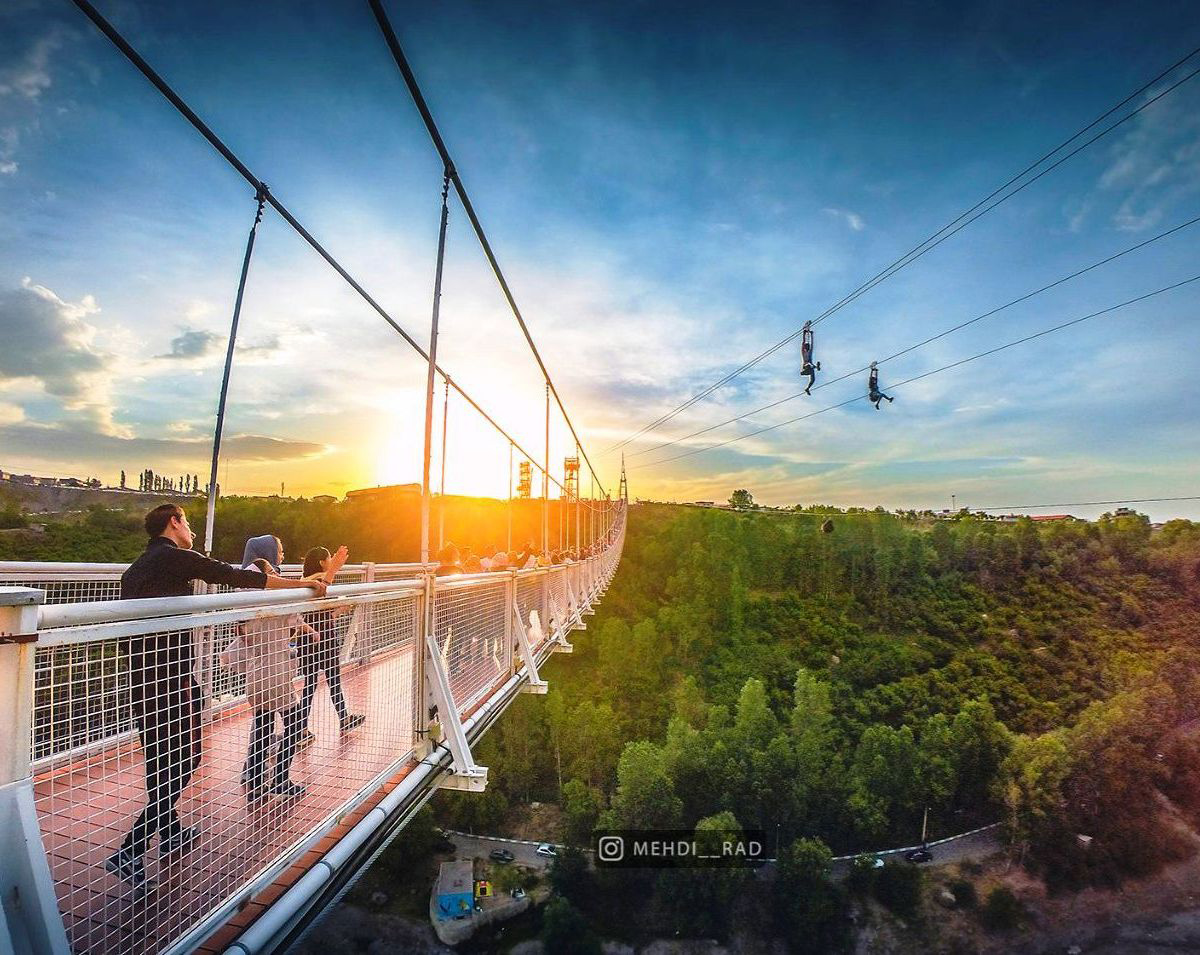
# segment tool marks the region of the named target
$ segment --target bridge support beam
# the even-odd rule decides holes
[[[573,653],[574,647],[566,638],[570,625],[569,619],[565,616],[556,599],[551,595],[550,602],[553,622],[557,627],[557,632],[554,649],[564,653]]]
[[[0,588],[0,859],[0,952],[22,955],[69,955],[70,951],[36,815],[32,779],[32,713],[34,694],[34,670],[38,623],[38,606],[45,598],[42,591],[24,588]]]
[[[571,584],[569,574],[566,581],[567,594],[572,615],[572,627],[575,629],[584,630],[588,629],[586,623],[582,618],[583,613],[581,604],[576,596],[575,591]]]
[[[539,676],[536,658],[529,640],[528,632],[522,619],[518,605],[514,597],[512,604],[512,618],[514,622],[520,656],[525,665],[528,672],[529,679],[521,688],[521,692],[536,694],[546,694],[549,685]]]
[[[446,740],[452,756],[452,773],[438,782],[442,788],[476,792],[483,792],[487,783],[487,767],[476,764],[473,759],[468,741],[452,693],[447,667],[433,632],[427,632],[425,643],[425,672],[427,688],[433,703],[437,708],[439,720],[445,732]]]

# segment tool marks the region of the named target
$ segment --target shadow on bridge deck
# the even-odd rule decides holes
[[[295,756],[291,776],[308,789],[299,801],[271,800],[249,809],[240,781],[252,715],[244,704],[211,717],[203,732],[203,760],[177,806],[184,825],[198,826],[202,836],[192,851],[167,862],[158,860],[156,840],[145,856],[148,881],[140,888],[131,887],[105,870],[104,861],[119,845],[146,800],[141,749],[134,741],[117,744],[35,777],[35,797],[42,834],[70,942],[76,952],[115,953],[157,952],[175,942],[201,919],[247,887],[272,864],[292,853],[296,859],[199,950],[220,951],[264,906],[278,896],[402,779],[412,765],[413,713],[413,652],[409,646],[344,674],[344,683],[351,710],[366,714],[367,723],[343,737],[324,685],[319,687],[309,723],[318,738]]]

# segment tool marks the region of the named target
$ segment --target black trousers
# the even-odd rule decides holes
[[[270,710],[256,710],[251,731],[249,755],[246,769],[247,777],[247,791],[252,793],[261,789],[264,783],[267,756],[270,750],[276,711],[283,717],[284,729],[276,759],[272,784],[277,786],[289,781],[289,770],[308,716],[301,703],[282,711]]]
[[[201,755],[200,715],[202,702],[199,686],[190,676],[175,685],[160,688],[148,696],[133,698],[134,717],[138,727],[145,763],[147,804],[122,844],[122,848],[140,856],[156,832],[163,839],[172,838],[182,830],[176,810],[176,804],[183,790],[190,781],[199,763]]]
[[[348,711],[342,687],[340,667],[340,640],[323,639],[318,642],[306,644],[300,659],[300,668],[305,680],[301,695],[300,708],[303,715],[300,727],[307,727],[310,713],[320,674],[324,672],[329,689],[331,700],[338,714],[340,720],[344,725],[348,718]]]

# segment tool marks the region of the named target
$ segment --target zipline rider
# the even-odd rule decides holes
[[[131,707],[144,754],[147,804],[117,852],[106,861],[106,869],[136,886],[145,881],[142,857],[154,833],[159,832],[159,857],[189,850],[199,834],[196,828],[182,828],[175,805],[199,763],[201,748],[199,718],[202,702],[200,688],[193,675],[194,657],[190,628],[146,635],[128,640]],[[267,589],[307,588],[321,598],[327,592],[324,580],[297,580],[267,575],[257,570],[242,570],[192,551],[194,536],[181,506],[163,503],[147,513],[144,525],[150,539],[143,554],[132,563],[121,577],[121,599],[191,596],[195,579],[236,588]]]

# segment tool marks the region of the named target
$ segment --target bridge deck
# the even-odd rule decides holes
[[[240,780],[252,713],[244,706],[215,717],[204,727],[201,765],[177,805],[182,822],[202,830],[196,848],[168,863],[158,861],[156,840],[144,857],[149,881],[136,890],[106,871],[103,863],[119,845],[146,800],[141,748],[134,743],[123,744],[35,778],[35,797],[46,850],[71,945],[76,952],[135,953],[160,951],[305,835],[314,831],[410,749],[413,729],[411,695],[396,691],[412,685],[412,650],[408,647],[374,663],[345,672],[344,683],[351,710],[366,714],[367,723],[343,737],[326,690],[319,686],[310,722],[317,740],[297,753],[291,777],[308,788],[303,798],[291,804],[275,798],[252,810],[247,804]],[[311,861],[301,858],[235,920],[242,925],[307,869]],[[403,777],[403,769],[311,850],[322,853]]]

